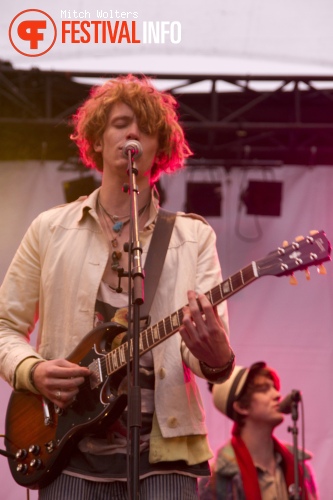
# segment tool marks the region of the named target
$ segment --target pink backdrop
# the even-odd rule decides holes
[[[287,278],[263,277],[228,300],[231,338],[238,364],[248,365],[256,361],[265,360],[280,373],[283,396],[293,389],[301,390],[304,402],[306,447],[314,454],[312,462],[322,500],[333,498],[333,483],[330,478],[333,449],[331,423],[333,419],[333,404],[330,397],[333,374],[332,318],[333,272],[332,263],[327,263],[327,276],[318,275],[315,268],[311,268],[311,280],[307,281],[303,273],[297,273],[298,286],[290,286]],[[228,173],[222,169],[187,172],[161,180],[167,196],[166,209],[184,209],[186,181],[221,181],[223,194],[222,216],[208,219],[217,233],[218,249],[225,279],[254,260],[258,260],[277,247],[285,240],[291,241],[296,235],[305,235],[312,229],[323,229],[333,241],[333,224],[330,211],[333,187],[333,169],[329,167],[299,167],[287,166],[264,173],[256,170],[245,172],[237,168]],[[62,181],[77,178],[75,172],[59,172],[57,163],[15,162],[0,164],[0,281],[29,223],[41,211],[64,201]],[[239,206],[240,189],[248,179],[283,181],[282,213],[280,217],[254,217],[246,214],[244,207]],[[230,423],[214,409],[205,381],[199,381],[206,410],[210,442],[214,451],[228,438]],[[14,483],[5,458],[0,457],[1,485],[1,497],[11,500],[26,499],[26,491]],[[5,383],[1,382],[0,434],[4,433],[5,414],[10,390]],[[289,415],[275,433],[280,439],[292,441],[286,429],[292,423]],[[36,492],[31,492],[30,498],[37,498]],[[261,237],[256,224],[260,225]]]

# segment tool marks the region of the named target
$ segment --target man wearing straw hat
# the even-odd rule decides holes
[[[280,410],[280,383],[278,375],[264,362],[258,362],[248,368],[237,366],[229,379],[224,383],[214,385],[212,389],[214,403],[217,409],[229,418],[234,421],[231,439],[218,451],[211,478],[202,480],[200,484],[200,499],[205,500],[287,500],[293,496],[295,478],[294,469],[294,457],[290,447],[285,446],[276,439],[273,434],[275,427],[282,423],[284,417]],[[301,493],[297,498],[312,500],[318,498],[315,483],[309,468],[304,461],[310,458],[310,454],[305,454],[302,461],[302,453],[299,462],[299,484],[303,489],[304,497]]]

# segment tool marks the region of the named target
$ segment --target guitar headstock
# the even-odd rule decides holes
[[[287,246],[282,246],[271,252],[263,259],[256,261],[257,268],[259,276],[269,275],[280,276],[292,275],[294,271],[303,270],[307,271],[310,266],[321,266],[323,262],[331,260],[331,245],[326,236],[323,230],[318,232],[314,232],[302,239],[297,239]]]

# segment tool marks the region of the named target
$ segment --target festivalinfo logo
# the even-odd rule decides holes
[[[28,9],[17,14],[13,19],[9,27],[9,38],[12,45],[16,51],[25,56],[32,57],[38,57],[48,52],[55,44],[57,36],[57,30],[55,22],[50,15],[43,11],[35,9]]]
[[[21,54],[28,57],[38,57],[50,51],[56,42],[59,30],[59,42],[63,44],[147,44],[162,44],[169,43],[178,45],[181,41],[182,29],[180,21],[136,21],[139,16],[138,12],[112,10],[104,11],[98,9],[93,13],[89,11],[60,10],[59,17],[60,28],[57,32],[57,25],[50,15],[41,10],[33,9],[28,9],[17,14],[10,23],[9,30],[9,38],[14,49]]]

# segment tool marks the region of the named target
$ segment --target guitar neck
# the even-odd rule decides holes
[[[177,332],[182,323],[183,317],[183,311],[181,309],[168,316],[154,325],[142,331],[139,336],[139,345],[140,355],[145,353]],[[210,303],[215,306],[233,295],[258,278],[256,261],[252,263],[239,271],[209,291],[205,294]],[[130,350],[129,360],[131,361],[133,357],[133,338],[131,340],[114,349],[106,355],[106,363],[107,375],[109,376],[125,366],[128,360],[128,347]]]

